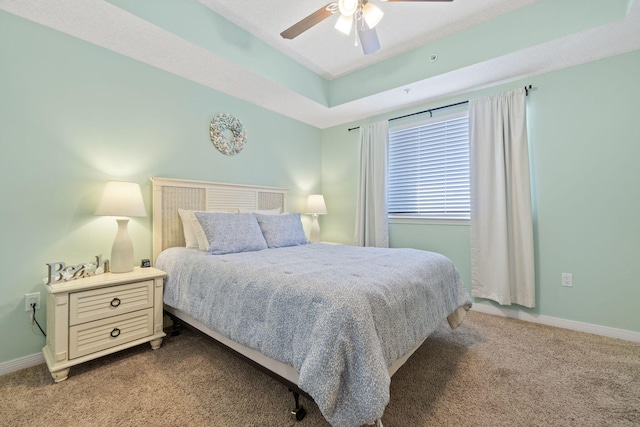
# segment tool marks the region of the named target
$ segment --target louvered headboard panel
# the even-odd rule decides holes
[[[282,212],[286,212],[286,200],[288,190],[283,188],[235,184],[152,177],[153,189],[153,257],[154,261],[163,249],[178,246],[185,246],[185,241],[182,224],[177,209],[202,210],[229,210],[238,208],[253,209],[271,209],[280,208]]]

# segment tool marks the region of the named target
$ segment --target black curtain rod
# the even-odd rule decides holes
[[[392,121],[412,116],[417,115],[428,113],[432,116],[432,112],[435,111],[461,105],[468,104],[469,100],[443,106],[434,108],[413,113],[401,116],[388,119],[388,121]],[[531,84],[524,87],[526,96],[528,96],[529,92],[532,88]],[[358,127],[349,128],[348,131],[356,130],[360,128],[360,126],[356,126]]]

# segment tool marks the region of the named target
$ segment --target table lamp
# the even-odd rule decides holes
[[[142,196],[140,185],[136,183],[120,182],[107,182],[100,201],[95,211],[95,215],[124,217],[142,217],[146,216],[146,212]],[[133,244],[127,229],[129,218],[117,218],[118,230],[112,248],[110,264],[110,271],[114,273],[125,273],[133,270],[134,262]]]
[[[311,214],[313,218],[312,224],[310,232],[310,242],[320,242],[320,228],[318,220],[318,215],[323,214],[327,214],[327,211],[323,195],[315,194],[317,195],[309,195],[307,200],[307,204],[305,212],[307,214]]]

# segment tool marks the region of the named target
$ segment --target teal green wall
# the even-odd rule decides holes
[[[530,84],[535,88],[527,99],[533,185],[534,190],[537,296],[536,309],[511,308],[547,316],[640,332],[640,313],[636,306],[640,298],[640,181],[637,164],[640,154],[637,101],[640,97],[640,51],[558,71],[409,110],[372,118],[371,122]],[[345,243],[352,243],[358,166],[358,132],[347,132],[348,128],[363,124],[359,122],[323,130],[323,188],[330,213],[322,218],[323,238]],[[470,284],[470,226],[390,224],[390,242],[393,247],[412,247],[444,253],[456,263],[466,284]],[[573,288],[560,287],[562,272],[573,273]]]
[[[24,307],[24,293],[43,290],[46,262],[81,263],[100,253],[108,257],[116,228],[114,220],[92,215],[105,181],[118,179],[139,182],[150,209],[150,176],[161,176],[289,187],[289,210],[302,212],[306,194],[323,191],[330,214],[321,217],[323,240],[352,243],[358,167],[358,132],[346,131],[361,122],[320,130],[0,11],[0,171],[4,184],[0,190],[0,267],[4,277],[0,284],[0,340],[0,363],[40,352],[45,339],[32,331]],[[536,89],[528,99],[532,171],[535,200],[536,263],[538,286],[537,307],[527,312],[640,332],[640,313],[632,305],[640,299],[640,229],[640,201],[635,164],[640,152],[635,122],[640,94],[640,52],[635,52],[369,119],[375,121],[531,83]],[[466,284],[470,283],[469,226],[391,224],[390,244],[442,252],[456,263]],[[208,126],[211,118],[220,112],[235,114],[245,125],[249,141],[244,151],[233,158],[217,153],[209,141]],[[131,219],[129,228],[138,258],[151,258],[151,217]],[[277,75],[279,67],[288,64],[269,51],[259,62],[278,63],[263,72]],[[310,97],[323,100],[327,86],[321,80],[312,85]],[[574,288],[560,287],[560,273],[573,273]],[[247,40],[240,48],[247,62],[256,46]],[[349,79],[340,79],[330,86],[335,91]],[[37,315],[44,324],[45,309]],[[301,81],[313,82],[317,78],[308,76]]]
[[[321,130],[312,127],[11,15],[0,11],[0,172],[3,184],[0,188],[0,270],[3,276],[0,285],[0,363],[40,352],[45,340],[40,334],[32,333],[24,307],[24,294],[35,291],[46,292],[41,280],[46,276],[46,263],[60,261],[72,264],[90,261],[93,256],[101,253],[108,258],[117,227],[111,218],[94,217],[93,213],[105,182],[111,180],[124,180],[141,183],[148,213],[151,206],[150,176],[160,176],[286,187],[290,189],[289,211],[303,211],[306,194],[320,191]],[[227,157],[217,151],[209,140],[209,122],[217,113],[232,113],[243,122],[248,136],[246,148],[238,156]],[[134,243],[136,259],[151,258],[151,217],[131,219],[129,227]],[[44,326],[45,309],[37,313]]]

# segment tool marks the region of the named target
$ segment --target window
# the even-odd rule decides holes
[[[468,113],[466,112],[390,130],[388,182],[388,214],[390,218],[457,219],[470,219],[470,185]]]

